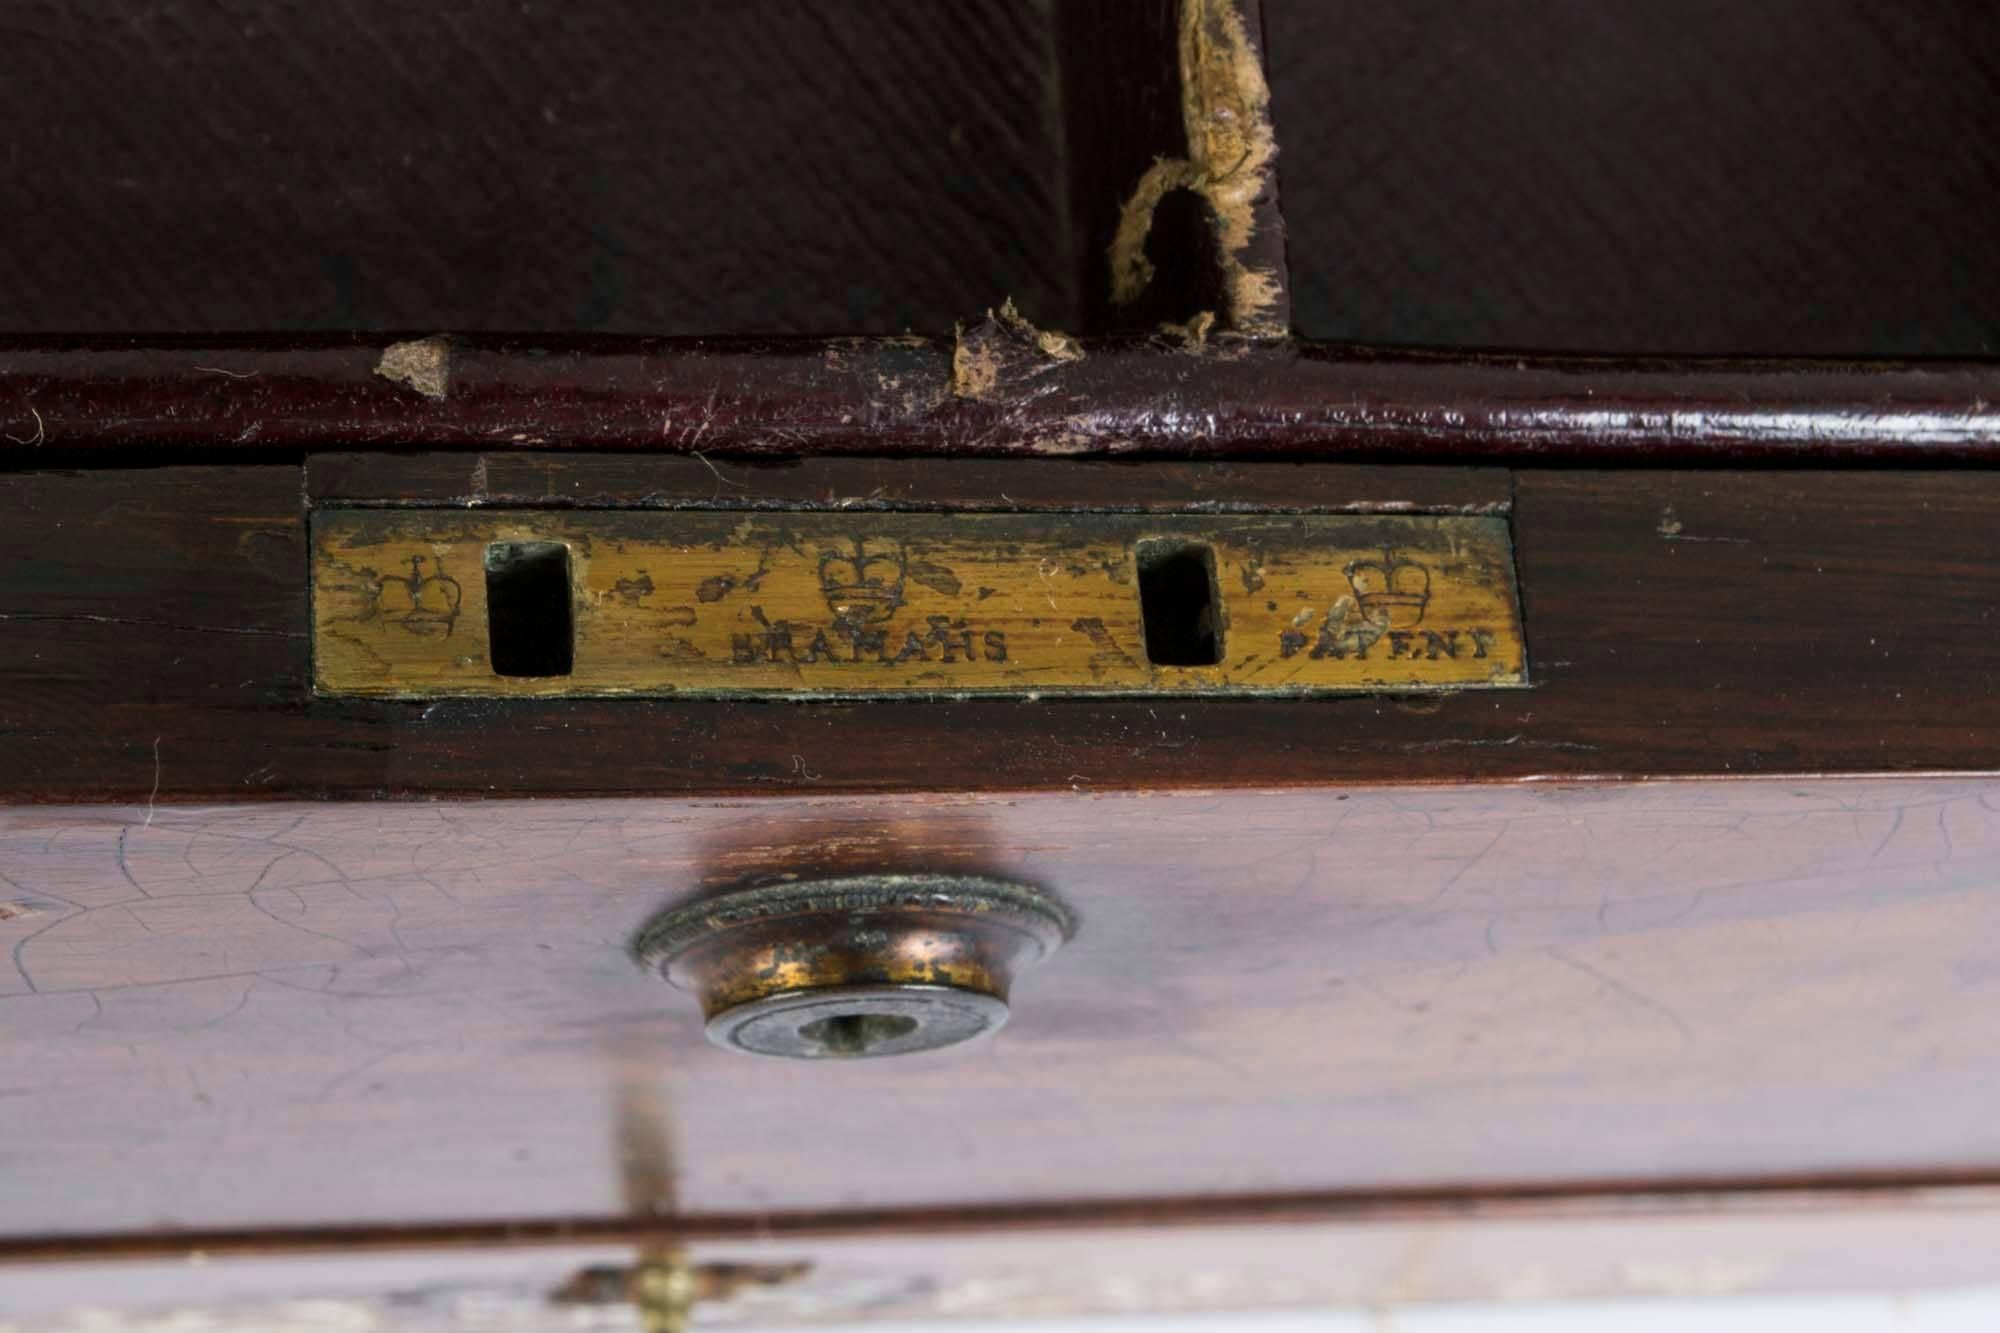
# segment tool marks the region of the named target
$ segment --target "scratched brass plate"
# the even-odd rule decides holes
[[[834,513],[575,511],[323,510],[313,520],[315,678],[322,693],[405,697],[634,695],[1197,694],[1258,695],[1523,686],[1526,664],[1507,520],[1495,517]],[[567,564],[571,655],[566,675],[496,673],[489,615],[488,547],[531,541]],[[1184,576],[1150,646],[1141,596],[1141,565],[1162,553],[1213,571],[1191,599]],[[1213,664],[1171,665],[1167,629],[1196,620],[1212,636]],[[502,657],[523,623],[501,611]]]

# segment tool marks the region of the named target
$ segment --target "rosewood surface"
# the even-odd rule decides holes
[[[11,574],[0,596],[0,742],[8,756],[0,796],[30,802],[386,796],[1180,788],[1752,774],[1992,772],[2000,726],[2000,572],[1991,561],[2000,490],[1984,472],[1520,471],[1510,511],[1534,689],[1500,694],[1213,703],[928,701],[875,710],[840,704],[661,701],[437,701],[418,705],[315,698],[310,687],[305,503],[298,466],[16,472],[0,478],[0,557]],[[1299,491],[1333,507],[1357,497],[1494,512],[1494,494],[1417,468],[1406,490],[1390,474],[1328,471]],[[731,504],[756,497],[761,472],[718,465],[708,493]],[[963,472],[932,473],[947,502],[974,487]],[[814,464],[781,474],[780,495],[813,488]],[[867,496],[839,488],[877,472],[837,471],[827,503]],[[661,473],[669,490],[690,484],[684,463]],[[1009,496],[1004,470],[976,485]],[[921,505],[921,471],[898,482]],[[1118,473],[1095,473],[1115,504]],[[586,470],[548,474],[589,486]]]
[[[1956,4],[1539,1],[1477,16],[1437,3],[1069,0],[1054,6],[599,5],[497,19],[460,0],[245,15],[201,0],[167,0],[109,23],[92,5],[35,0],[0,91],[35,112],[11,132],[0,424],[0,1260],[172,1255],[173,1273],[67,1264],[0,1282],[0,1319],[109,1289],[268,1328],[274,1290],[381,1317],[387,1289],[536,1310],[566,1270],[631,1252],[449,1253],[438,1245],[692,1241],[699,1256],[813,1264],[750,1311],[772,1321],[1151,1308],[1991,1280],[2000,1065],[1990,1016],[2000,965],[2000,364],[1995,363],[1993,16]],[[1533,683],[1522,691],[1288,701],[333,700],[312,691],[307,533],[315,509],[393,507],[888,512],[1473,514],[1511,531]],[[703,1044],[694,1008],[625,955],[638,922],[691,892],[776,875],[887,869],[995,873],[1045,884],[1081,914],[1078,940],[1018,989],[1014,1023],[989,1046],[881,1065],[755,1064]],[[1837,360],[1420,351],[1293,339],[1306,335]],[[180,1264],[188,1250],[382,1249],[365,1263]]]
[[[664,1209],[718,1226],[803,1214],[854,1224],[885,1209],[1004,1210],[1210,1196],[1305,1196],[1793,1179],[1984,1179],[2000,1156],[2000,1065],[1986,997],[2000,975],[2000,789],[1990,780],[1908,779],[1225,793],[676,801],[15,808],[0,818],[8,970],[0,979],[13,1076],[0,1082],[0,1157],[10,1234],[609,1217]],[[650,913],[692,891],[777,875],[900,869],[992,873],[1062,894],[1082,922],[1075,939],[1020,984],[1010,1025],[989,1044],[882,1063],[761,1062],[708,1046],[695,1004],[632,963],[630,937]]]

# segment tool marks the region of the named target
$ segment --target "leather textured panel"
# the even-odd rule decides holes
[[[574,0],[500,4],[477,0],[23,0],[0,14],[0,98],[10,110],[0,143],[9,188],[0,199],[0,332],[288,329],[606,330],[668,333],[941,331],[1012,294],[1030,318],[1062,326],[1074,318],[1076,269],[1066,223],[1050,17],[1044,6],[895,0],[820,5],[801,0]]]
[[[1310,336],[1423,344],[1556,347],[1593,351],[1853,355],[1992,354],[2000,350],[2000,246],[1994,245],[2000,155],[2000,6],[1941,0],[1530,0],[1264,0],[1297,323]]]

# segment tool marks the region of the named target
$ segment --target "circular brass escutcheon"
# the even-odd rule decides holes
[[[729,1049],[760,1055],[810,1059],[875,1058],[938,1049],[998,1030],[1008,1018],[1010,989],[1017,974],[1057,949],[1073,932],[1073,919],[1057,899],[1031,886],[980,877],[924,874],[889,874],[780,882],[730,891],[670,908],[645,925],[632,946],[640,961],[701,1001],[710,1041]]]

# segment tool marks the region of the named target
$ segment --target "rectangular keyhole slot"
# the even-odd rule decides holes
[[[1213,548],[1206,544],[1176,539],[1161,538],[1142,540],[1137,547],[1137,564],[1145,649],[1151,664],[1170,666],[1208,666],[1222,662],[1223,640]]]
[[[561,542],[499,541],[486,546],[485,561],[490,660],[494,673],[503,677],[562,677],[573,673],[574,643],[569,547]]]

